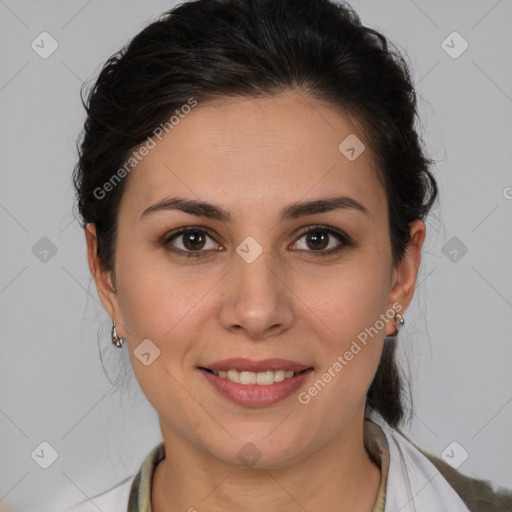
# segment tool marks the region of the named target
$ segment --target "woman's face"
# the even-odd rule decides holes
[[[395,332],[394,313],[405,310],[412,297],[425,226],[418,220],[412,225],[417,232],[413,249],[396,268],[392,264],[385,190],[377,179],[370,149],[359,146],[366,138],[352,122],[304,93],[288,92],[278,96],[198,105],[155,145],[129,175],[119,212],[115,263],[116,293],[97,280],[103,303],[117,324],[118,336],[126,337],[134,372],[146,397],[158,412],[164,436],[176,438],[227,463],[241,465],[246,454],[265,467],[290,463],[318,450],[362,419],[366,393],[378,366],[385,335]],[[263,384],[238,384],[204,370],[220,363],[220,369],[243,369],[265,359],[286,359],[290,365],[311,370],[281,382],[285,363],[276,362],[275,372],[256,376]],[[196,208],[197,215],[172,207],[172,197],[216,206]],[[297,208],[299,204],[344,197],[335,208]],[[193,226],[191,232],[172,236],[177,229]],[[221,361],[243,357],[242,366]],[[230,214],[230,220],[212,214],[221,210]],[[242,381],[251,383],[254,373],[244,373]],[[266,377],[279,382],[264,386]],[[307,229],[323,225],[308,236]]]

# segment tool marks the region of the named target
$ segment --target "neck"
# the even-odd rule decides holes
[[[158,464],[154,474],[151,499],[153,512],[198,511],[221,512],[233,510],[283,512],[337,510],[355,512],[371,512],[377,499],[381,476],[380,468],[370,460],[363,443],[364,410],[360,415],[329,442],[313,453],[292,465],[266,469],[229,465],[192,445],[185,439],[169,429],[162,428],[167,457]]]

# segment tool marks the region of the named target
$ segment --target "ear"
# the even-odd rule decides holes
[[[89,268],[94,279],[99,297],[103,305],[110,316],[116,323],[116,330],[119,337],[126,337],[126,330],[123,326],[123,319],[118,297],[113,281],[112,271],[105,271],[101,264],[98,253],[98,244],[95,223],[87,223],[85,231]]]
[[[426,234],[426,229],[424,224],[419,218],[409,224],[411,237],[411,240],[402,259],[394,268],[392,272],[392,286],[389,297],[389,304],[390,308],[394,303],[400,304],[402,308],[398,311],[403,314],[409,305],[413,297],[419,267],[421,260],[421,250]],[[393,322],[387,322],[386,331],[386,335],[391,336],[396,333],[396,324]]]

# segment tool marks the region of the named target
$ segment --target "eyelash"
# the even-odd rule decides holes
[[[184,234],[191,233],[199,233],[207,235],[213,239],[213,237],[209,229],[190,226],[189,227],[181,228],[163,237],[160,243],[165,249],[182,257],[201,257],[206,251],[201,250],[193,251],[185,251],[173,248],[170,244],[172,240]],[[341,243],[337,248],[326,251],[305,251],[312,253],[316,256],[327,256],[335,254],[341,251],[344,247],[353,245],[352,239],[343,232],[328,226],[316,225],[303,232],[298,236],[297,240],[311,233],[318,232],[325,232],[336,237]]]

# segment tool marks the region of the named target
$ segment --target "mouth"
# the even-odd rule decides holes
[[[217,393],[222,397],[238,405],[252,408],[269,406],[283,400],[299,390],[314,371],[313,367],[299,368],[295,370],[282,368],[254,371],[239,370],[235,368],[223,369],[215,369],[201,366],[197,368]]]

